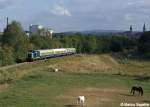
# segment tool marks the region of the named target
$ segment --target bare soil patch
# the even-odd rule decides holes
[[[121,99],[119,99],[123,96],[119,93],[126,93],[129,91],[125,89],[113,88],[114,87],[108,88],[100,88],[86,87],[88,88],[84,88],[78,89],[80,88],[74,89],[73,89],[69,91],[66,93],[64,94],[66,95],[61,95],[56,97],[59,101],[63,101],[64,103],[64,105],[76,106],[78,107],[79,105],[78,106],[76,105],[77,97],[82,95],[86,97],[86,105],[84,106],[89,107],[104,107],[104,106],[106,107],[110,105],[114,105],[113,104],[120,106],[119,105],[121,101]]]
[[[1,84],[0,87],[0,92],[4,91],[8,88],[8,84]]]

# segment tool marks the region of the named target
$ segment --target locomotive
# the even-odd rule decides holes
[[[71,55],[76,53],[76,49],[74,48],[60,48],[58,49],[53,49],[39,50],[34,50],[29,52],[28,55],[27,61],[28,59],[28,61],[32,61],[37,60],[50,58],[54,57],[58,57],[62,56]]]

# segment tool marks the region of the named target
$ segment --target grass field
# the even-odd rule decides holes
[[[149,68],[150,62],[148,61],[122,60],[116,59],[109,55],[78,55],[74,56],[70,56],[62,58],[56,58],[48,60],[43,61],[39,61],[31,63],[27,63],[23,65],[15,67],[7,67],[0,69],[1,84],[0,87],[0,107],[81,107],[76,105],[76,99],[78,95],[83,95],[87,98],[85,107],[120,107],[120,103],[124,102],[127,103],[150,103],[150,66]],[[130,88],[134,85],[139,85],[143,87],[144,91],[144,96],[141,97],[137,95],[135,96],[130,96]],[[54,68],[57,68],[61,71],[57,72],[52,72]]]

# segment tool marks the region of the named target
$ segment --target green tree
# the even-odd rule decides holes
[[[28,38],[25,34],[21,26],[21,24],[15,21],[12,22],[12,23],[8,25],[8,26],[4,31],[4,33],[2,37],[2,44],[3,48],[5,46],[12,47],[14,49],[15,59],[17,61],[22,61],[26,59],[26,55],[29,47],[29,42]]]
[[[0,48],[0,67],[2,64],[2,55],[3,51],[1,47]]]
[[[84,37],[83,40],[83,49],[82,49],[84,53],[94,53],[96,49],[97,45],[96,38],[95,36],[86,36],[88,37]]]
[[[150,32],[144,32],[139,39],[138,48],[139,53],[140,53],[145,57],[146,57],[150,58]]]
[[[122,37],[117,36],[113,36],[111,40],[111,50],[114,52],[119,52],[123,50],[123,44]]]
[[[96,53],[107,53],[111,51],[110,47],[111,45],[111,39],[107,37],[101,37],[97,38],[97,44]]]
[[[21,38],[19,38],[23,35],[23,31],[21,27],[20,23],[13,21],[15,22],[13,22],[9,25],[8,26],[4,31],[4,33],[2,37],[2,45],[12,46],[15,47],[18,42],[18,40],[19,42]]]

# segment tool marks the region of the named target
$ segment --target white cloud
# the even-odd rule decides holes
[[[62,16],[71,16],[71,14],[69,10],[62,5],[55,5],[50,11],[52,14]]]
[[[128,21],[132,21],[132,15],[130,14],[126,14],[125,16],[125,20]]]
[[[9,6],[12,2],[12,0],[0,0],[0,10],[3,9],[4,9]]]

